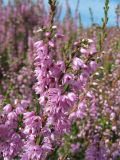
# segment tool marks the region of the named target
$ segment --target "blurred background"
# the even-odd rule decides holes
[[[102,12],[104,12],[103,8],[104,6],[105,0],[80,0],[79,7],[79,11],[81,15],[82,22],[85,27],[90,27],[91,23],[90,12],[90,7],[93,13],[94,22],[98,24],[101,24],[101,18],[102,18],[104,13]],[[110,7],[109,12],[109,19],[108,26],[114,26],[116,21],[115,14],[116,9],[119,4],[120,4],[120,0],[110,0],[109,7]],[[61,18],[62,20],[66,12],[66,4],[65,6],[66,1],[64,0],[58,0],[58,2],[61,6],[62,4],[62,13]],[[68,0],[69,4],[71,8],[72,14],[74,14],[77,3],[77,0]],[[48,0],[42,0],[45,1],[46,5],[48,4]]]
[[[42,144],[49,147],[49,143],[42,143],[43,139],[41,132],[41,128],[39,129],[40,133],[33,138],[35,143],[29,143],[31,131],[27,133],[27,127],[25,126],[23,114],[30,111],[35,111],[36,115],[42,119],[41,124],[45,122],[45,125],[41,125],[46,131],[44,132],[47,136],[46,125],[51,133],[51,138],[54,149],[52,154],[48,155],[47,160],[67,159],[72,160],[120,160],[120,0],[57,0],[58,6],[54,4],[55,0],[49,0],[51,10],[49,10],[48,0],[0,0],[0,109],[3,113],[0,112],[0,127],[5,128],[5,134],[0,132],[0,156],[0,160],[18,160],[21,156],[21,152],[25,152],[26,155],[29,149],[30,156],[34,155],[40,158],[37,147]],[[59,139],[54,138],[54,133],[67,131],[71,124],[71,129],[70,134],[66,135]],[[53,109],[61,115],[53,114],[51,108],[59,107],[59,103],[54,102],[59,98],[59,89],[61,93],[60,96],[60,105],[63,108]],[[17,142],[13,135],[17,135],[21,138],[19,147]],[[21,142],[26,142],[27,139],[30,146],[26,149]],[[52,123],[52,119],[60,124],[46,124],[50,120]],[[37,126],[35,122],[35,132],[34,131],[34,122],[32,122],[33,126],[33,133],[37,132]],[[43,102],[48,106],[46,111],[44,112]],[[58,115],[54,118],[49,116],[49,112],[53,115]],[[13,125],[14,115],[15,112],[15,129]],[[11,107],[5,111],[3,106]],[[35,144],[31,153],[31,144]],[[44,43],[41,48],[41,39]],[[11,132],[11,127],[15,131]],[[74,72],[74,66],[77,66]],[[79,101],[76,104],[76,98]],[[31,160],[37,160],[30,157]],[[2,138],[4,141],[1,145]],[[43,59],[39,58],[42,55]],[[51,105],[49,108],[49,101]],[[69,109],[69,103],[71,107]],[[60,114],[64,112],[66,114]],[[71,122],[68,122],[69,118]],[[24,137],[24,133],[27,135]],[[24,106],[29,105],[29,107]],[[56,132],[56,127],[58,131]],[[30,154],[35,152],[35,154]]]
[[[91,9],[93,13],[94,21],[97,24],[101,24],[101,17],[103,17],[103,8],[105,0],[89,0],[83,1],[85,0],[80,0],[79,7],[79,11],[81,15],[82,22],[85,27],[90,27],[91,25],[90,13],[90,9]],[[115,14],[116,9],[119,4],[120,4],[120,0],[110,0],[109,8],[110,6],[109,13],[109,19],[108,26],[114,26],[116,21]],[[58,2],[62,7],[62,13],[60,19],[61,17],[61,21],[62,20],[66,12],[66,4],[65,6],[66,1],[64,0],[58,0]],[[70,5],[72,14],[74,14],[77,3],[77,0],[68,0],[69,4]],[[48,7],[48,0],[43,0],[46,6]],[[9,4],[8,3],[8,0],[3,0],[5,5]]]

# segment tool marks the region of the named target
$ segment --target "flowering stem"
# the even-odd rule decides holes
[[[109,17],[108,19],[109,4],[109,0],[107,0],[105,1],[104,12],[104,18],[102,18],[102,28],[101,26],[102,31],[99,35],[99,50],[101,51],[102,50],[105,39],[107,36],[106,28],[107,26],[108,21]]]
[[[51,23],[50,30],[52,26],[53,26],[55,14],[56,14],[56,2],[58,1],[54,0],[49,0],[50,10],[50,25]]]

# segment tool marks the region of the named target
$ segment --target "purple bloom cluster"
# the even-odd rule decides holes
[[[80,15],[78,11],[79,1],[78,1],[74,17],[71,17],[71,11],[68,1],[66,0],[66,14],[64,18],[64,22],[59,21],[61,10],[60,6],[56,7],[56,0],[49,0],[50,8],[50,17],[46,11],[43,0],[37,0],[35,3],[31,0],[17,0],[9,1],[8,5],[4,6],[1,0],[0,1],[0,89],[0,159],[9,160],[79,160],[118,160],[120,157],[120,107],[120,42],[119,38],[120,32],[119,28],[106,28],[106,24],[103,25],[102,29],[96,26],[86,29],[83,28]],[[80,26],[77,24],[79,19]]]
[[[92,92],[88,92],[87,88],[86,88],[90,78],[91,74],[95,71],[97,67],[97,63],[92,60],[87,60],[96,53],[91,51],[91,47],[94,47],[91,44],[95,42],[91,41],[88,47],[90,51],[88,55],[83,54],[83,59],[76,55],[71,55],[74,56],[70,58],[68,63],[64,62],[64,60],[60,60],[56,57],[55,52],[56,47],[55,44],[56,37],[46,43],[43,40],[35,42],[35,74],[37,79],[37,83],[35,85],[35,89],[36,93],[40,96],[39,99],[39,103],[41,106],[41,112],[39,113],[47,117],[44,126],[50,130],[51,129],[50,137],[53,142],[60,138],[60,136],[66,134],[70,132],[70,127],[73,121],[77,119],[82,119],[87,116],[87,102],[86,97],[91,101],[91,107],[90,111],[91,117],[96,117],[97,115],[96,100],[94,95]],[[81,102],[80,100],[83,95],[84,97]]]
[[[20,102],[17,100],[16,99],[13,105],[7,104],[3,109],[3,113],[1,113],[0,124],[0,156],[4,157],[4,159],[8,159],[11,160],[19,155],[22,150],[23,142],[22,140],[24,136],[23,137],[22,129],[20,125],[21,122],[20,115],[25,112],[26,108],[28,107],[29,103],[28,101],[23,100]]]

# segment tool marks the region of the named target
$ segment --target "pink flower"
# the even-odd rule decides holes
[[[9,104],[7,104],[3,109],[5,114],[6,112],[7,114],[11,112],[12,110],[12,106]]]
[[[45,35],[46,37],[50,37],[50,32],[46,32]]]
[[[55,47],[55,44],[51,41],[49,41],[49,46],[53,48]]]
[[[75,70],[79,70],[81,68],[85,68],[86,66],[84,62],[79,58],[75,57],[73,60],[73,69]]]
[[[86,56],[90,55],[89,54],[89,51],[87,49],[83,48],[82,49],[81,47],[80,52]]]
[[[90,68],[93,73],[96,69],[97,67],[97,65],[96,61],[91,61],[89,65],[90,65]]]
[[[12,120],[17,120],[18,117],[17,116],[16,112],[14,111],[10,112],[9,112],[7,116],[9,118],[7,119],[11,121]]]
[[[63,84],[66,84],[64,83],[68,84],[74,79],[74,75],[72,74],[64,74],[63,80]]]

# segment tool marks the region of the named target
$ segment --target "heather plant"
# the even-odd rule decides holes
[[[107,27],[107,23],[109,18],[108,18],[109,4],[109,0],[105,0],[104,13],[104,18],[102,18],[102,22],[101,33],[99,35],[99,50],[102,51],[103,45],[103,44],[105,41],[105,39],[107,35],[106,29]]]
[[[95,24],[94,19],[92,8],[89,8],[90,17],[91,21],[91,25],[94,25]]]
[[[19,1],[11,2],[11,0],[7,6],[2,5],[4,4],[2,3],[0,4],[1,20],[0,31],[1,29],[0,36],[0,54],[1,68],[5,70],[7,69],[6,67],[6,63],[9,65],[11,62],[15,60],[15,58],[23,59],[27,57],[28,45],[29,37],[33,36],[34,27],[36,27],[44,25],[45,21],[41,21],[40,19],[46,16],[46,15],[43,3],[42,2],[39,6],[40,1],[37,2],[37,4],[35,4],[31,1]]]
[[[120,50],[119,28],[107,28],[109,3],[109,0],[105,0],[104,15],[102,27],[92,26],[88,29],[84,29],[81,19],[80,13],[78,9],[80,1],[78,0],[74,16],[72,16],[69,1],[65,1],[67,10],[63,21],[58,21],[61,9],[56,0],[49,0],[49,13],[46,12],[43,1],[40,0],[35,3],[27,0],[25,1],[18,0],[11,3],[4,7],[1,2],[0,9],[0,18],[1,22],[0,31],[0,41],[2,48],[0,45],[0,134],[0,159],[7,160],[96,160],[120,160],[120,109],[119,110],[120,102],[120,57],[119,48]],[[92,24],[93,20],[92,10],[90,10]]]
[[[118,4],[115,10],[116,16],[116,25],[119,29],[120,17],[120,5]]]
[[[12,89],[13,87],[7,87],[6,84],[11,84],[11,78],[13,80],[12,81],[16,81],[16,77],[19,73],[22,67],[27,67],[29,71],[30,67],[31,67],[31,71],[33,70],[32,65],[33,67],[33,41],[34,41],[32,37],[36,35],[35,30],[41,28],[39,27],[47,26],[49,21],[52,21],[51,17],[48,17],[45,8],[43,1],[39,0],[35,3],[31,1],[24,1],[18,0],[20,1],[10,1],[8,5],[6,6],[5,7],[1,1],[0,7],[2,8],[0,9],[1,15],[1,24],[0,31],[1,29],[0,36],[1,40],[0,41],[0,73],[2,84],[1,89],[1,93],[4,95],[6,91],[10,89],[11,88],[11,92],[13,92],[17,99],[18,96],[22,96],[23,92],[20,91],[17,95],[15,89]],[[65,29],[66,27],[61,24],[58,23],[56,18],[56,24],[60,25],[59,30],[61,30],[61,32],[65,33],[67,29]],[[70,39],[68,36],[69,40],[69,48],[73,42],[73,40],[71,41],[72,37],[73,37],[71,33]],[[18,90],[22,90],[20,88],[20,84],[18,84]],[[57,52],[61,52],[61,47],[60,49],[59,47]],[[12,77],[8,78],[11,72],[12,72]],[[25,90],[28,90],[25,84]],[[66,21],[66,23],[70,23],[68,22]],[[54,16],[55,12],[53,15]],[[66,46],[68,45],[67,43]],[[15,68],[17,69],[12,69]]]

